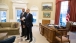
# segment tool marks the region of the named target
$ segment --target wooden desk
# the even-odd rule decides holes
[[[76,25],[71,25],[70,31],[76,31]]]
[[[50,43],[55,43],[55,30],[54,32],[53,27],[51,28],[44,25],[41,25],[41,32],[40,30],[41,35],[45,37]]]
[[[55,36],[56,36],[55,32],[56,30],[60,31],[64,33],[67,33],[60,30],[64,30],[62,29],[57,29],[53,26],[43,25],[41,25],[41,30],[40,28],[41,32],[40,30],[41,35],[45,37],[50,43],[56,43]]]

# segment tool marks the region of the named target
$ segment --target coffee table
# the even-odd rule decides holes
[[[7,33],[0,33],[0,40],[2,40],[6,38],[7,37]]]

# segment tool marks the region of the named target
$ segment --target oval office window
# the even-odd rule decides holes
[[[20,22],[20,15],[22,11],[22,9],[16,9],[16,12],[17,22]]]
[[[6,11],[0,11],[0,22],[6,22]]]

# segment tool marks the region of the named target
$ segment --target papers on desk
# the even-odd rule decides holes
[[[76,25],[76,22],[74,22],[73,25]]]
[[[58,26],[60,25],[56,25],[50,24],[47,26]]]
[[[53,25],[56,26],[60,26],[58,25]]]
[[[53,25],[49,24],[51,25],[47,25],[50,26],[55,26]]]

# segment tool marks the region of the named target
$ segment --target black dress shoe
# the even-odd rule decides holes
[[[32,42],[32,40],[28,41],[31,42]]]
[[[25,36],[24,36],[25,38],[27,37]]]
[[[28,40],[30,39],[26,39],[24,40]]]

